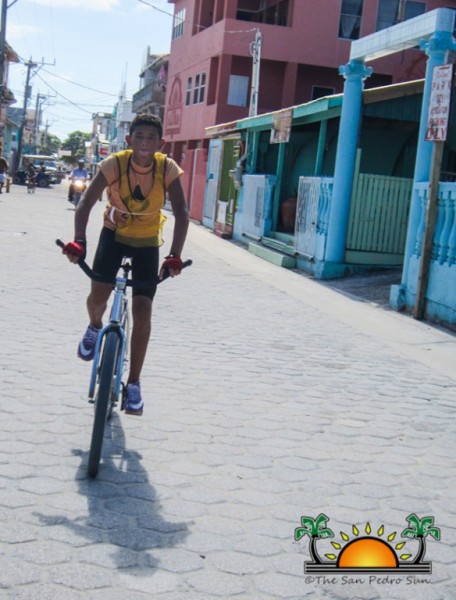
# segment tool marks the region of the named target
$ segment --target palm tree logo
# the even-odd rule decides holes
[[[440,541],[441,532],[439,528],[434,526],[434,517],[429,516],[422,519],[420,519],[413,513],[406,518],[410,526],[402,531],[401,536],[412,539],[418,539],[419,543],[419,549],[413,561],[413,564],[419,564],[423,561],[426,550],[426,545],[425,538],[430,534],[435,540]]]
[[[341,542],[331,541],[332,548],[338,552],[326,552],[323,560],[317,550],[318,541],[335,537],[333,531],[327,527],[329,519],[325,514],[321,513],[315,519],[308,516],[301,517],[301,525],[294,530],[294,541],[299,541],[305,537],[309,537],[309,552],[311,560],[304,563],[304,573],[332,574],[349,573],[387,573],[391,572],[414,573],[432,573],[432,562],[423,562],[426,551],[426,536],[432,536],[435,540],[440,541],[440,529],[434,526],[434,517],[428,516],[421,519],[414,513],[405,518],[409,526],[402,531],[401,538],[418,541],[418,548],[415,555],[406,551],[401,553],[407,542],[403,541],[395,541],[398,533],[394,532],[386,534],[384,524],[379,527],[375,536],[370,523],[366,523],[363,535],[356,525],[352,525],[352,537],[341,530]]]
[[[320,513],[316,519],[306,516],[301,517],[301,527],[295,528],[294,537],[295,541],[300,541],[305,535],[309,536],[310,541],[309,550],[310,556],[314,564],[322,564],[322,560],[318,554],[316,548],[316,543],[318,539],[331,538],[335,536],[332,530],[326,527],[326,523],[330,520],[327,516],[322,513]]]

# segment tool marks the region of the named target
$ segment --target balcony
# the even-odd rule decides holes
[[[132,111],[137,114],[143,111],[147,107],[153,105],[164,106],[166,93],[166,83],[152,82],[146,85],[133,95],[132,104]]]
[[[7,107],[17,102],[17,101],[13,93],[10,89],[6,87],[0,86],[0,90],[1,106],[5,107],[6,106]]]

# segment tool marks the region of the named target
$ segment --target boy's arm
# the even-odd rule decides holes
[[[78,204],[75,213],[75,232],[74,239],[76,240],[86,240],[86,229],[90,213],[93,207],[102,194],[108,183],[101,170],[98,170],[95,176],[91,181]]]
[[[173,236],[170,253],[180,257],[183,249],[187,233],[189,222],[188,210],[182,185],[179,176],[169,185],[168,192],[175,220]]]

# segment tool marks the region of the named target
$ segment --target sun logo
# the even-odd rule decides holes
[[[362,536],[356,525],[352,525],[352,539],[346,532],[340,531],[341,542],[332,541],[331,546],[339,553],[329,552],[324,555],[326,561],[321,558],[317,550],[317,541],[335,537],[333,531],[326,526],[330,518],[321,513],[316,519],[306,516],[301,517],[301,526],[296,528],[294,532],[294,538],[297,542],[306,536],[310,538],[309,553],[312,561],[304,563],[305,573],[371,572],[376,573],[383,572],[431,573],[431,562],[423,562],[426,549],[426,537],[430,535],[436,540],[440,540],[440,529],[434,526],[434,517],[428,516],[420,519],[414,514],[410,514],[406,519],[409,526],[402,531],[401,537],[419,541],[419,546],[415,556],[411,553],[402,552],[407,542],[403,541],[396,541],[397,532],[392,532],[385,536],[385,527],[381,525],[374,536],[370,523],[366,523]]]

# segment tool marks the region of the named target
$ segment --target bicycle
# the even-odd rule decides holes
[[[131,267],[131,261],[127,256],[123,260],[115,282],[107,281],[95,273],[84,260],[80,259],[77,264],[87,276],[96,281],[114,284],[114,292],[109,321],[100,331],[96,344],[88,392],[88,402],[94,404],[95,411],[88,462],[88,474],[92,477],[97,477],[101,455],[106,422],[112,417],[113,411],[120,397],[124,402],[126,386],[122,381],[128,362],[128,348],[130,328],[130,317],[128,307],[127,287],[134,287],[135,283],[129,278]],[[183,262],[183,268],[188,267],[193,261],[189,259]],[[169,274],[165,272],[163,279],[157,280],[158,284],[168,278]],[[58,239],[56,243],[59,247],[64,248],[64,242]],[[138,285],[144,286],[150,282],[141,281]]]
[[[36,187],[36,182],[35,177],[28,177],[27,182],[27,192],[30,193],[35,193]]]

